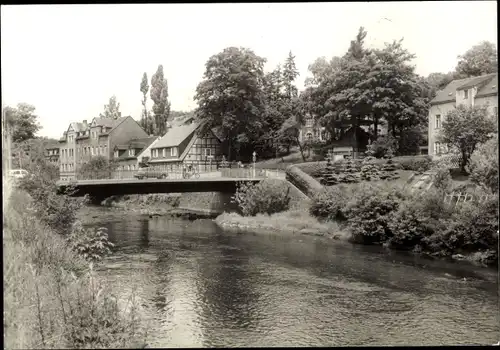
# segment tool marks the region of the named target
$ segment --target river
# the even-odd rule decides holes
[[[141,305],[141,316],[148,325],[148,343],[150,347],[310,346],[492,344],[500,340],[497,291],[497,271],[467,264],[419,258],[409,254],[390,252],[379,248],[354,245],[305,236],[287,237],[223,232],[210,220],[185,221],[166,217],[151,218],[122,214],[103,208],[95,209],[93,225],[108,227],[109,238],[116,244],[116,252],[105,260],[99,272],[107,283],[125,296],[135,289]]]

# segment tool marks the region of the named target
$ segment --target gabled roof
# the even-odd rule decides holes
[[[158,136],[154,136],[150,137],[137,139],[133,139],[129,141],[125,144],[115,146],[115,149],[124,150],[135,149],[136,151],[134,156],[130,156],[127,151],[118,158],[120,160],[137,158],[140,154],[156,140],[158,139]]]
[[[201,124],[197,122],[190,124],[186,124],[174,126],[168,130],[166,134],[162,137],[154,147],[155,148],[176,147],[189,137]]]
[[[104,126],[104,127],[113,129],[123,122],[124,120],[128,118],[128,116],[123,116],[125,117],[120,117],[116,119],[97,117],[92,120],[91,124],[95,121],[96,126]]]
[[[474,87],[474,85],[478,87],[476,98],[488,95],[492,93],[498,93],[498,73],[494,73],[477,77],[468,78],[456,80],[451,81],[444,89],[437,92],[437,94],[431,102],[431,104],[437,104],[447,102],[452,102],[456,100],[456,91]]]

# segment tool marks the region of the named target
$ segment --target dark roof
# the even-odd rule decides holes
[[[118,159],[120,160],[133,159],[138,157],[141,153],[144,150],[152,144],[159,136],[151,136],[149,137],[129,140],[126,144],[121,145],[117,145],[115,148],[122,150],[135,149],[136,151],[134,156],[129,156],[128,152],[124,152]]]
[[[431,102],[431,104],[436,104],[446,102],[451,102],[455,101],[456,97],[455,95],[457,90],[461,90],[472,87],[477,86],[478,88],[476,98],[488,95],[492,93],[498,93],[498,75],[499,74],[495,73],[477,77],[468,78],[464,79],[454,80],[447,85],[444,89],[437,92],[437,94]]]

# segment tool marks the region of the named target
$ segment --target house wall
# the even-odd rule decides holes
[[[431,156],[437,156],[434,152],[434,145],[439,134],[439,129],[435,128],[436,115],[441,115],[441,126],[444,121],[447,113],[452,110],[455,109],[454,102],[445,103],[436,105],[432,105],[429,111],[428,130],[428,154]],[[487,110],[489,115],[495,122],[498,131],[498,95],[493,96],[479,97],[475,98],[474,103],[475,106],[487,106]],[[455,101],[457,104],[460,99],[463,101],[459,104],[464,104],[468,103],[470,105],[472,102],[471,97],[467,100],[463,100],[463,95],[459,95],[459,99]],[[469,97],[472,95],[469,92]]]
[[[200,168],[200,171],[211,171],[216,169],[216,162],[221,159],[222,154],[222,150],[221,143],[217,137],[211,132],[210,132],[202,137],[194,136],[197,138],[189,150],[183,162],[185,164],[198,164]],[[214,156],[212,160],[206,156],[207,152]],[[205,151],[209,149],[211,151]]]
[[[141,162],[143,157],[147,157],[147,158],[151,159],[151,151],[155,146],[161,138],[162,137],[159,137],[154,141],[145,149],[138,155],[137,159],[137,163],[139,163]]]
[[[166,160],[179,159],[180,162],[180,157],[193,137],[194,131],[193,133],[180,143],[177,147],[177,155],[172,157],[171,152],[171,148],[174,148],[172,147],[152,147],[151,150],[155,150],[154,149],[158,150],[158,156],[151,159],[157,159],[161,164],[161,160]],[[164,148],[166,151],[165,150],[165,155],[164,157],[163,152]]]

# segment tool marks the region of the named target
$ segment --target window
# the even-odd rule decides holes
[[[177,147],[172,147],[170,150],[170,155],[173,157],[177,157]]]
[[[306,127],[313,127],[314,122],[312,118],[308,118],[310,119],[306,119]]]
[[[213,155],[212,151],[214,151],[210,148],[206,148],[204,149],[205,153],[204,151],[206,157],[211,156]]]
[[[119,151],[117,150],[115,151],[114,152],[114,157],[117,158],[119,157]]]
[[[439,142],[435,142],[434,145],[434,154],[440,154],[441,152],[441,144]]]
[[[467,90],[464,90],[464,99],[468,99],[469,95],[469,90],[465,89]]]
[[[135,149],[129,149],[128,153],[130,157],[131,156],[134,156],[135,154]]]
[[[437,129],[441,128],[441,114],[440,116],[439,114],[435,116],[435,129]]]
[[[162,151],[162,156],[165,157],[166,157],[166,148],[163,148]]]
[[[153,149],[152,152],[152,156],[153,158],[157,158],[158,156],[158,149]]]

